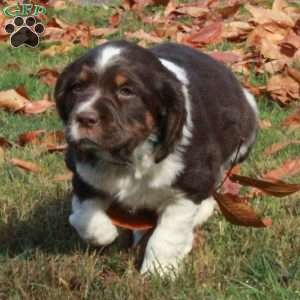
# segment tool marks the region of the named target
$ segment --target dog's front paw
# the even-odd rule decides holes
[[[166,277],[167,276],[172,278],[175,277],[179,270],[180,263],[180,259],[174,258],[170,258],[160,257],[160,258],[146,255],[144,258],[140,272],[142,274],[157,274],[162,277]]]
[[[69,216],[69,220],[70,224],[74,227],[82,239],[91,244],[97,246],[105,246],[110,244],[117,238],[118,234],[117,228],[114,226],[109,218],[101,208],[97,202],[93,200],[86,200],[81,203],[77,199],[73,199],[73,213]]]

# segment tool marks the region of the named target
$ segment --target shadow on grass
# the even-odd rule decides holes
[[[66,195],[60,199],[44,200],[35,205],[32,211],[21,221],[17,209],[13,209],[7,213],[7,222],[4,224],[0,224],[0,254],[6,254],[12,257],[23,254],[29,254],[38,249],[48,253],[69,253],[73,251],[86,250],[86,246],[81,242],[76,233],[71,227],[68,222],[68,218],[70,211],[70,195]]]
[[[111,247],[95,247],[89,246],[84,242],[80,238],[73,228],[69,225],[68,218],[70,213],[71,207],[70,195],[65,195],[58,199],[47,199],[42,201],[35,205],[33,209],[25,218],[25,220],[20,220],[17,209],[13,209],[6,213],[8,221],[4,224],[0,224],[0,255],[6,255],[10,257],[15,257],[20,255],[25,257],[29,256],[37,250],[39,250],[47,254],[70,254],[74,252],[79,252],[84,253],[88,250],[93,251],[98,250],[99,253],[106,253],[112,250]],[[120,234],[117,242],[113,244],[113,248],[127,252],[131,248],[132,242],[132,235],[130,230],[122,230],[118,233]],[[142,254],[144,250],[144,246],[134,250]],[[137,265],[140,263],[137,260]]]

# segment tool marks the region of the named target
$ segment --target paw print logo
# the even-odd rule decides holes
[[[26,45],[33,48],[38,46],[39,42],[39,35],[43,33],[45,29],[43,24],[36,21],[36,19],[32,16],[26,17],[28,18],[23,18],[19,16],[14,18],[13,22],[6,25],[5,27],[5,31],[10,34],[10,42],[12,46],[16,48],[21,46]]]

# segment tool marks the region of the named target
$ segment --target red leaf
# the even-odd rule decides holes
[[[119,227],[120,227],[133,230],[135,229],[144,230],[152,228],[156,225],[157,220],[157,216],[154,212],[146,210],[139,211],[134,213],[131,213],[123,207],[119,206],[121,205],[113,204],[107,211],[108,216],[111,218],[113,224]]]
[[[223,23],[219,21],[216,21],[199,30],[198,32],[193,33],[188,37],[186,41],[191,44],[195,46],[200,46],[205,44],[212,43],[216,42],[221,36],[223,28]]]
[[[300,125],[300,108],[297,109],[297,110],[293,112],[293,113],[283,120],[282,125],[284,126],[291,127],[289,126],[295,127],[299,127]]]
[[[229,177],[234,182],[236,182],[244,186],[250,186],[258,189],[261,190],[267,194],[278,197],[283,197],[298,192],[300,189],[300,184],[291,184],[280,181],[279,180],[275,181],[270,181],[250,178],[245,176],[235,175],[235,174]]]
[[[279,167],[270,171],[269,171],[263,175],[263,179],[277,180],[287,176],[290,176],[295,175],[300,172],[300,159],[291,159],[287,160]]]
[[[15,158],[14,158],[10,160],[11,163],[16,166],[26,171],[33,172],[33,173],[37,173],[41,172],[41,168],[38,165],[31,162],[30,162]]]
[[[221,211],[227,220],[232,223],[236,225],[246,226],[253,227],[266,227],[271,225],[272,223],[270,219],[262,219],[258,217],[253,209],[248,205],[248,201],[244,198],[241,198],[236,195],[228,194],[223,194],[215,193],[214,196],[215,199],[218,203]]]

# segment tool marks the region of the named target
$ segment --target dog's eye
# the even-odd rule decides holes
[[[80,93],[83,89],[84,86],[83,83],[79,82],[75,82],[71,87],[71,91],[75,93]]]
[[[127,86],[123,86],[125,87],[121,87],[118,91],[118,94],[123,97],[129,97],[134,95],[134,93],[133,89]]]

